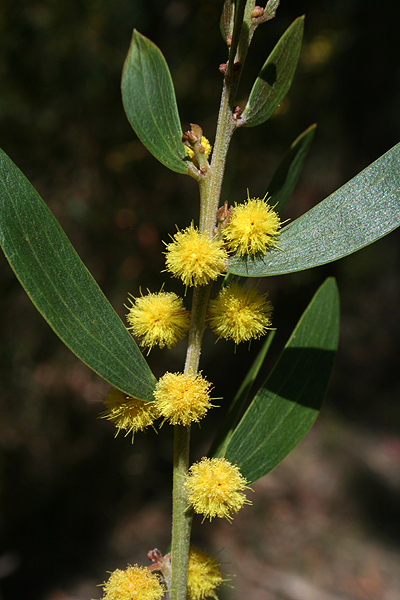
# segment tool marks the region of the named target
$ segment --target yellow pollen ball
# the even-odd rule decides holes
[[[208,139],[204,136],[202,136],[201,139],[201,145],[202,145],[204,149],[204,153],[207,159],[208,159],[211,153],[212,147]],[[192,149],[188,147],[186,147],[186,151],[189,156],[192,160],[193,161],[195,161],[195,157],[194,153]]]
[[[196,513],[201,514],[206,518],[220,517],[232,520],[231,513],[237,513],[245,503],[252,504],[246,498],[242,490],[246,488],[247,481],[242,476],[238,467],[223,458],[202,458],[199,462],[194,464],[190,467],[188,475],[184,484],[187,491],[188,501]]]
[[[263,254],[270,248],[276,245],[277,237],[280,231],[281,223],[278,215],[268,203],[263,199],[254,198],[252,199],[248,198],[243,204],[236,204],[233,209],[231,218],[223,233],[225,239],[229,250],[242,256],[251,255]]]
[[[156,385],[154,395],[159,412],[170,424],[175,425],[179,424],[186,426],[193,422],[199,422],[205,415],[208,409],[213,406],[210,401],[209,393],[211,385],[208,381],[199,374],[195,375],[186,375],[179,373],[171,373],[167,372],[164,376],[160,378]]]
[[[235,283],[222,289],[215,300],[210,301],[209,305],[208,320],[208,324],[215,334],[220,338],[231,339],[237,344],[264,335],[271,326],[272,304],[266,300],[266,295],[259,294],[255,288],[244,288]]]
[[[111,574],[109,580],[102,585],[104,594],[102,600],[161,600],[166,591],[161,579],[158,575],[150,573],[145,567],[133,566],[129,565],[125,571],[117,569]]]
[[[211,597],[217,600],[216,590],[224,580],[223,580],[220,569],[220,564],[216,558],[207,554],[207,553],[191,546],[189,554],[187,586],[187,600],[203,600],[206,598]]]
[[[131,432],[133,436],[137,431],[141,431],[153,424],[154,420],[160,416],[155,402],[150,402],[142,401],[127,395],[119,390],[114,388],[110,388],[105,398],[104,403],[108,409],[100,416],[109,420],[114,423],[117,429],[117,434],[122,430],[126,430],[126,436]]]
[[[183,231],[179,231],[172,237],[173,241],[166,246],[166,268],[172,275],[181,279],[185,286],[200,286],[207,285],[210,281],[214,280],[225,271],[228,257],[222,241],[210,239],[207,234],[201,233],[192,225]]]
[[[165,346],[171,348],[178,341],[185,336],[189,328],[189,313],[185,309],[182,299],[174,293],[161,292],[156,294],[150,294],[142,296],[130,301],[132,305],[126,317],[130,326],[129,328],[134,335],[142,338],[141,345],[151,348],[157,344],[161,349]]]

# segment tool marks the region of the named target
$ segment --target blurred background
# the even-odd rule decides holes
[[[164,52],[174,80],[183,129],[197,122],[213,144],[221,85],[218,65],[228,58],[219,30],[222,0],[152,0],[0,0],[0,146],[28,177],[54,213],[79,254],[123,320],[128,293],[164,288],[182,294],[181,284],[164,274],[163,245],[177,225],[184,228],[198,213],[198,195],[195,182],[160,165],[140,144],[124,115],[120,95],[120,78],[133,27],[152,39]],[[260,287],[271,295],[277,332],[264,375],[268,372],[313,294],[328,275],[337,277],[342,305],[340,346],[330,389],[319,420],[303,441],[277,469],[254,485],[253,507],[245,507],[232,523],[194,523],[194,543],[218,555],[228,580],[220,595],[223,599],[272,600],[400,600],[400,389],[398,348],[400,339],[400,236],[398,231],[342,261],[301,273],[262,280]],[[148,564],[146,552],[154,547],[166,551],[170,535],[172,431],[168,427],[131,437],[115,436],[112,424],[99,418],[108,386],[64,347],[27,298],[2,254],[0,263],[0,600],[58,600],[99,598],[107,572],[131,563]],[[276,166],[292,141],[314,121],[319,125],[304,170],[286,215],[292,220],[316,204],[400,141],[400,55],[398,47],[398,2],[363,0],[283,0],[275,19],[257,30],[242,78],[239,99],[243,103],[260,68],[282,33],[298,15],[306,13],[304,46],[292,88],[272,119],[260,127],[240,130],[233,137],[222,198],[230,203],[243,201],[247,195],[263,196]],[[207,451],[215,429],[261,342],[239,348],[206,334],[201,366],[221,403],[193,433],[193,461]],[[148,359],[156,376],[183,367],[185,342],[170,351],[153,350]]]

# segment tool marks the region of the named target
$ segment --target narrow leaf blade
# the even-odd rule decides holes
[[[391,232],[400,225],[400,143],[312,209],[282,229],[279,239],[279,248],[273,248],[266,255],[254,260],[244,260],[237,256],[229,260],[228,272],[239,276],[258,277],[289,273],[314,267],[340,259],[370,244]]]
[[[268,473],[279,464],[307,433],[319,413],[328,385],[338,344],[339,330],[339,297],[335,281],[330,277],[322,285],[303,314],[273,371],[256,395],[234,432],[227,445],[225,456],[231,463],[238,465],[243,476],[251,483]]]
[[[232,36],[234,23],[235,5],[235,0],[225,0],[221,16],[220,24],[220,28],[223,39],[227,42],[228,37]]]
[[[276,206],[275,210],[282,216],[294,190],[301,173],[303,165],[307,155],[315,133],[316,125],[314,124],[305,130],[292,144],[280,163],[268,187],[268,195],[272,197],[272,204]]]
[[[304,24],[304,17],[300,17],[293,22],[280,39],[262,68],[253,86],[246,106],[242,114],[242,125],[247,126],[255,126],[264,122],[272,116],[281,101],[287,93],[291,85],[297,65],[302,43]]]
[[[280,3],[280,0],[268,0],[268,1],[265,8],[264,17],[265,20],[270,20],[274,18],[275,16]]]
[[[134,29],[130,48],[124,66],[122,78],[122,95],[125,112],[132,127],[144,145],[159,161],[172,170],[179,173],[187,173],[188,160],[182,140],[182,133],[174,89],[169,69],[164,57],[156,45]]]
[[[217,432],[211,448],[210,447],[209,456],[224,456],[226,447],[237,423],[243,411],[255,380],[263,364],[275,334],[275,330],[271,330],[268,334],[263,344],[235,396],[230,406],[227,414],[220,426]]]
[[[140,351],[125,327],[78,256],[57,221],[31,184],[4,152],[0,149],[0,243],[11,266],[33,303],[59,337],[81,360],[112,385],[126,393],[142,400],[152,400],[155,379]]]
[[[246,40],[248,37],[248,25],[244,23],[245,10],[251,8],[251,10],[254,8],[255,0],[235,0],[235,9],[233,30],[229,53],[228,73],[232,73],[235,59],[240,39],[242,36],[242,28],[244,28],[246,32]]]

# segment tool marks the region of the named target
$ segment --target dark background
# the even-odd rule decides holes
[[[155,0],[150,4],[141,0],[0,0],[0,145],[28,177],[55,214],[80,255],[122,318],[128,292],[138,294],[140,288],[158,291],[165,280],[167,290],[183,291],[178,281],[167,279],[162,252],[169,233],[197,218],[198,196],[195,182],[160,165],[139,143],[123,112],[120,94],[120,76],[133,27],[156,42],[166,57],[174,81],[183,128],[198,122],[212,144],[221,87],[218,65],[226,60],[226,49],[219,32],[220,0]],[[268,369],[318,286],[330,275],[337,277],[342,303],[341,341],[332,383],[318,423],[298,448],[273,473],[254,485],[253,505],[230,524],[195,525],[195,541],[220,554],[226,572],[238,575],[222,595],[230,598],[302,600],[301,585],[308,585],[307,600],[353,599],[399,599],[400,489],[399,278],[399,231],[341,261],[309,271],[261,281],[275,306],[274,323],[278,330]],[[97,598],[107,571],[136,562],[147,564],[146,551],[156,546],[165,551],[170,540],[171,428],[136,435],[134,446],[99,416],[107,386],[66,349],[33,307],[4,258],[0,258],[0,599],[56,600]],[[400,141],[400,55],[398,45],[399,3],[353,0],[283,1],[275,19],[257,30],[242,78],[239,100],[244,101],[263,62],[283,32],[298,15],[306,14],[304,46],[292,88],[275,116],[262,126],[237,131],[231,146],[222,197],[232,203],[265,193],[269,180],[287,147],[307,127],[317,121],[317,132],[301,179],[287,212],[291,220],[308,210]],[[207,451],[213,428],[241,381],[260,343],[234,350],[233,345],[206,335],[201,365],[222,405],[193,432],[193,459]],[[169,352],[153,350],[148,360],[155,374],[182,369],[185,342]]]

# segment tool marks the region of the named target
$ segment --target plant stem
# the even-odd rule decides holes
[[[189,457],[190,427],[176,425],[174,429],[174,453],[173,476],[173,517],[171,550],[172,554],[172,569],[170,587],[170,600],[186,600],[187,570],[190,541],[190,535],[193,512],[188,506],[186,494],[183,484],[188,471]],[[206,310],[211,286],[193,288],[193,294],[191,324],[189,334],[189,339],[184,374],[193,374],[197,373],[205,322]]]
[[[209,294],[211,289],[211,285],[194,288],[193,292],[190,331],[189,332],[188,345],[184,370],[185,374],[196,374],[198,367],[200,357],[202,340],[205,327],[205,320]]]
[[[232,116],[232,107],[231,88],[224,80],[215,141],[213,150],[212,159],[209,171],[199,183],[201,197],[199,230],[202,232],[207,232],[212,238],[214,230],[217,210],[219,205],[222,184],[225,168],[227,154],[231,138],[236,127],[235,121]]]
[[[189,464],[189,450],[190,428],[177,425],[174,432],[173,515],[172,538],[172,568],[170,587],[170,600],[185,600],[187,584],[187,570],[190,542],[190,535],[193,512],[188,508],[185,490],[183,486]],[[201,233],[206,233],[213,238],[227,153],[232,135],[236,125],[232,117],[230,87],[224,82],[212,161],[208,172],[199,178],[200,202],[200,216],[199,229]],[[207,305],[211,288],[211,284],[207,286],[195,287],[193,291],[190,331],[184,373],[193,375],[197,374],[205,325]]]
[[[170,587],[170,596],[171,600],[183,600],[186,598],[187,576],[188,554],[190,543],[190,536],[192,517],[192,511],[188,508],[186,495],[184,490],[183,483],[187,473],[189,462],[190,427],[186,427],[181,425],[174,426],[174,453],[173,476],[173,517],[172,540],[171,553],[172,551],[172,569]]]

